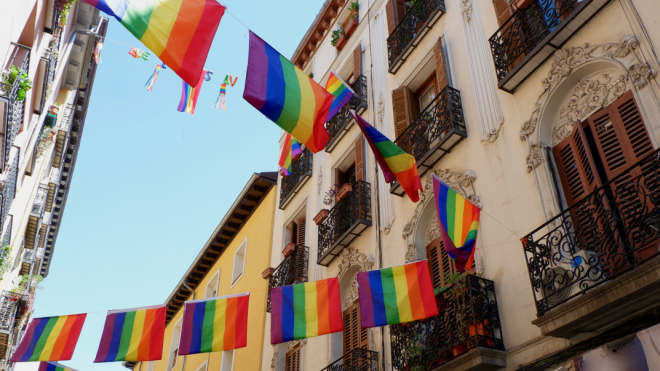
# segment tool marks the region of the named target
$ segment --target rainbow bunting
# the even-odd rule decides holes
[[[154,72],[145,85],[146,88],[147,86],[147,91],[152,91],[154,85],[161,69],[163,65],[159,64],[156,67]]]
[[[249,293],[243,293],[234,295],[189,301],[185,302],[179,351],[180,355],[204,353],[237,349],[247,346],[247,324],[249,300]]]
[[[329,110],[326,121],[328,121],[338,113],[340,109],[346,105],[355,94],[348,84],[347,84],[337,75],[331,70],[329,78],[326,84],[326,90],[332,94],[335,98]]]
[[[459,272],[472,269],[474,258],[474,254],[479,222],[480,213],[480,209],[450,187],[437,177],[433,175],[433,182],[434,196],[441,235],[444,247],[448,254],[454,261],[456,268]]]
[[[250,31],[250,41],[247,76],[243,98],[263,114],[303,144],[314,153],[323,150],[330,136],[325,127],[326,116],[334,98],[331,94],[278,52],[262,39]]]
[[[436,303],[427,260],[423,260],[400,266],[378,270],[359,273],[357,275],[361,321],[361,328],[368,328],[410,322],[438,315],[439,311]]]
[[[328,279],[289,286],[280,287],[271,289],[271,345],[300,339],[313,337],[343,331],[343,325],[340,296],[339,282],[337,277]]]
[[[38,371],[77,371],[77,370],[55,362],[40,362],[39,366]]]
[[[293,161],[295,161],[301,156],[303,151],[299,142],[289,134],[287,133],[280,158],[279,162],[280,174],[283,176],[287,176],[291,175],[292,169],[292,165]]]
[[[116,18],[121,24],[174,71],[179,76],[192,87],[196,87],[215,34],[226,8],[215,0],[82,0],[85,2]]]
[[[94,54],[95,63],[98,65],[100,62],[101,64],[101,52],[103,47],[103,43],[104,42],[98,41],[95,47]]]
[[[87,314],[71,315],[36,318],[32,320],[21,342],[16,351],[11,358],[10,362],[50,361],[65,360],[71,359]]]
[[[166,311],[166,305],[157,305],[146,307],[108,311],[98,351],[94,362],[135,361],[161,360],[164,335]]]
[[[184,81],[182,83],[182,93],[178,108],[176,109],[180,112],[187,112],[194,116],[195,109],[200,91],[206,74],[206,70],[202,70],[202,72],[200,76],[196,87],[191,86]]]
[[[415,158],[405,152],[353,111],[351,110],[356,122],[367,140],[382,171],[386,182],[389,183],[396,178],[412,202],[419,202],[419,196],[418,191],[423,191],[420,178],[418,174]]]

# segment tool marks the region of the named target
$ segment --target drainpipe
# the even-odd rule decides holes
[[[185,279],[184,279],[182,283],[185,288],[192,292],[193,301],[194,300],[196,299],[196,295],[195,291],[186,284]],[[183,355],[182,363],[181,367],[181,371],[184,371],[186,356],[187,355]]]

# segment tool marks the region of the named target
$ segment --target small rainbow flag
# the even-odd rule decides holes
[[[166,309],[165,304],[146,307],[108,311],[98,351],[94,362],[137,361],[161,360],[164,336]]]
[[[96,64],[102,63],[101,62],[101,53],[103,46],[103,42],[100,41],[96,44],[94,52],[94,57]]]
[[[331,71],[329,78],[326,84],[326,90],[332,94],[335,98],[332,104],[328,113],[326,121],[328,121],[338,113],[340,109],[346,105],[355,94],[348,84],[345,83],[338,75]]]
[[[247,75],[243,97],[246,101],[308,148],[311,152],[316,153],[323,150],[330,136],[325,127],[326,118],[334,96],[322,87],[258,36],[250,31],[250,42]]]
[[[328,279],[289,286],[280,287],[271,289],[271,344],[277,344],[294,340],[313,337],[343,331],[343,322],[338,277]]]
[[[301,156],[303,152],[300,144],[297,140],[287,133],[280,158],[279,162],[280,172],[281,176],[287,176],[291,175],[292,169],[292,165],[293,161],[295,161]]]
[[[36,318],[32,320],[20,344],[9,361],[13,362],[48,361],[67,360],[71,359],[87,314],[70,315]]]
[[[357,275],[361,321],[361,328],[370,328],[414,321],[438,315],[439,313],[435,298],[427,260],[423,260],[400,266],[378,270],[359,273]]]
[[[196,87],[193,87],[184,81],[182,83],[182,93],[178,108],[176,109],[180,112],[187,112],[194,116],[195,109],[200,91],[206,74],[206,70],[203,70],[200,76]]]
[[[418,191],[423,191],[423,189],[417,168],[415,158],[404,151],[358,115],[355,111],[351,110],[356,122],[367,140],[382,171],[386,182],[389,183],[395,179],[399,182],[412,202],[419,202],[419,195]]]
[[[189,301],[185,302],[179,352],[180,355],[204,353],[237,349],[247,346],[247,324],[249,300],[249,293],[243,293],[234,295]]]
[[[39,366],[38,371],[77,371],[77,370],[55,362],[40,362]]]
[[[480,213],[480,209],[450,187],[434,175],[433,179],[434,195],[440,230],[443,243],[445,249],[449,255],[454,261],[456,268],[459,272],[472,269],[474,258],[474,254],[479,222]]]

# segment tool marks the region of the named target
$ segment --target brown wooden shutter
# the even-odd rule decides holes
[[[507,4],[506,0],[493,0],[493,6],[494,6],[498,24],[500,27],[511,17],[512,13],[511,6]]]
[[[303,217],[298,220],[297,226],[298,224],[297,231],[297,242],[295,242],[299,245],[305,245],[306,225],[306,217]]]
[[[391,34],[395,28],[397,23],[395,21],[394,17],[396,10],[394,10],[394,6],[393,2],[396,2],[396,0],[389,0],[387,4],[386,5],[386,12],[388,29],[388,33]]]
[[[362,75],[362,53],[361,44],[358,44],[355,49],[353,53],[353,72],[354,80],[357,81],[358,77]]]
[[[444,89],[448,84],[448,77],[447,73],[445,57],[442,45],[442,38],[438,38],[438,39],[433,49],[436,65],[436,79],[437,83],[436,90],[438,93]]]
[[[364,171],[365,173],[363,158],[364,160],[363,134],[360,134],[355,143],[355,168],[356,180],[361,181],[365,181]]]
[[[344,337],[343,348],[344,354],[349,354],[352,350],[357,348],[368,349],[368,329],[362,329],[360,321],[359,302],[356,301],[355,303],[345,310],[343,314],[344,326]]]
[[[429,268],[434,288],[438,288],[446,286],[445,279],[445,273],[455,273],[456,269],[453,262],[444,248],[441,237],[439,237],[426,246],[426,250]]]
[[[298,242],[298,233],[299,235],[298,229],[298,225],[294,222],[292,222],[291,239],[290,243],[291,242],[297,244]]]
[[[397,138],[403,133],[410,124],[419,114],[419,108],[414,95],[410,89],[406,86],[402,86],[392,91],[395,130],[395,134]]]
[[[285,371],[300,371],[301,367],[300,366],[301,360],[300,353],[301,349],[299,344],[291,350],[286,354],[286,358]]]
[[[337,186],[340,187],[345,183],[345,179],[344,174],[339,168],[335,168],[334,170],[335,174],[333,187],[335,187],[335,185],[339,185]]]

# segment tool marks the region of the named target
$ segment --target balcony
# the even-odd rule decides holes
[[[307,274],[309,255],[307,246],[298,245],[290,256],[284,259],[269,278],[269,289],[267,305],[267,312],[270,312],[270,290],[274,288],[307,282]]]
[[[377,352],[359,348],[355,348],[320,371],[379,371],[378,363],[379,357]]]
[[[362,114],[368,107],[368,97],[367,80],[365,76],[361,75],[351,86],[351,87],[355,93],[346,106],[341,109],[334,117],[327,122],[326,127],[329,134],[329,138],[325,149],[330,154],[335,147],[352,126],[353,121],[353,117],[349,110],[355,110],[358,114]]]
[[[59,53],[59,47],[61,39],[61,28],[58,27],[59,31],[51,42],[51,44],[44,54],[44,56],[39,60],[39,64],[37,78],[35,78],[34,90],[34,96],[40,98],[34,100],[34,113],[40,115],[46,110],[45,103],[49,94],[48,91],[52,88],[52,84],[54,80]]]
[[[11,334],[19,312],[25,309],[29,298],[28,294],[21,294],[8,291],[3,291],[0,300],[0,359],[5,359],[7,355],[8,345],[10,342]]]
[[[0,181],[1,194],[0,207],[0,225],[4,225],[4,223],[7,218],[10,208],[15,196],[18,172],[19,160],[20,151],[16,148],[11,153],[10,158],[11,158],[9,166],[7,167],[9,170],[4,172],[0,177],[0,179],[4,178],[4,180]]]
[[[519,86],[528,77],[560,48],[606,5],[611,0],[534,0],[524,10],[520,9],[505,22],[501,27],[489,40],[499,83],[499,88],[512,94]]]
[[[396,74],[408,57],[434,25],[445,12],[445,5],[444,0],[419,0],[412,6],[408,8],[406,13],[394,30],[387,39],[388,49],[389,73]]]
[[[280,203],[279,208],[283,210],[305,184],[312,175],[313,161],[313,154],[305,147],[303,154],[296,160],[292,162],[292,171],[290,176],[281,176],[280,199]]]
[[[3,223],[4,228],[3,230],[1,242],[3,244],[7,244],[7,245],[11,244],[11,236],[13,225],[13,215],[9,215],[7,219],[6,223]],[[6,255],[2,257],[0,257],[3,259],[7,257]]]
[[[38,189],[31,209],[25,234],[25,249],[35,249],[38,242],[38,236],[40,236],[40,231],[42,224],[42,218],[44,214],[47,196],[49,188],[47,184],[40,184]]]
[[[537,310],[537,319],[532,322],[539,327],[544,335],[567,338],[583,333],[599,333],[623,320],[635,319],[660,309],[660,262],[658,248],[660,237],[660,151],[655,151],[556,216],[523,238],[522,242]]]
[[[474,275],[468,275],[435,297],[440,315],[422,320],[390,326],[392,366],[398,370],[414,370],[418,369],[429,370],[439,369],[446,370],[452,369],[471,370],[495,370],[506,366],[504,347],[495,291],[494,282]]]
[[[0,119],[2,122],[0,124],[0,146],[0,173],[5,171],[5,165],[9,159],[9,153],[23,121],[25,106],[25,99],[19,100],[18,95],[20,85],[20,81],[17,77],[12,85],[0,81]],[[31,49],[27,47],[11,42],[13,48],[10,53],[10,57],[8,66],[15,66],[22,71],[28,71],[29,67],[30,55]]]
[[[368,227],[372,225],[371,216],[371,189],[369,183],[362,181],[358,181],[353,185],[351,193],[336,203],[334,207],[329,211],[328,216],[322,223],[318,225],[318,255],[317,264],[327,267],[330,263],[344,248],[348,246]]]
[[[457,145],[461,140],[467,136],[460,95],[459,91],[450,87],[446,87],[437,96],[397,139],[395,143],[406,152],[414,156],[416,160],[420,177],[422,176]],[[406,193],[395,179],[390,185],[390,193],[401,197]]]

